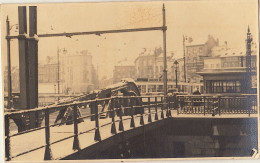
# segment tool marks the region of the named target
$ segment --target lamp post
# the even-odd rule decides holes
[[[10,38],[6,37],[7,43],[7,72],[8,70],[7,74],[8,88],[8,103],[7,108],[9,109],[13,107],[12,89],[12,85],[11,72],[11,64],[10,47],[10,40],[11,42]],[[18,29],[18,24],[13,24],[15,25],[10,26],[10,22],[8,18],[8,17],[7,15],[6,24],[6,36],[10,36],[10,32],[13,27],[16,26],[16,29]]]
[[[178,83],[177,72],[178,64],[179,64],[177,60],[175,60],[174,65],[175,65],[175,69],[176,81],[176,89],[178,89],[178,84],[177,81]]]
[[[183,34],[183,53],[184,67],[184,80],[186,83],[186,61],[185,48],[185,41],[187,40],[187,36],[184,36]]]

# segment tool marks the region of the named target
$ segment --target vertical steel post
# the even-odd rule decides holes
[[[140,112],[141,116],[140,114],[140,125],[144,125],[144,123],[143,112]],[[140,109],[139,105],[138,108],[139,109]]]
[[[207,97],[203,96],[204,109],[204,115],[205,117],[206,107],[206,98]]]
[[[252,69],[251,62],[251,49],[252,39],[253,41],[251,34],[249,26],[248,25],[248,29],[246,43],[246,70],[247,74],[246,85],[247,90],[246,88],[247,93],[250,93],[251,91],[252,84],[251,81],[252,83],[251,74],[251,67]]]
[[[30,6],[29,9],[29,30],[28,49],[28,59],[29,65],[28,65],[29,85],[29,108],[34,108],[38,107],[38,40],[35,36],[37,35],[37,7],[35,6]]]
[[[111,115],[110,113],[112,119],[111,130],[112,135],[113,134],[117,134],[115,123],[115,118],[114,120],[115,115],[114,106],[114,99],[111,99],[111,107],[110,111]]]
[[[77,111],[77,105],[74,105],[73,108],[73,114],[74,128],[74,135],[73,146],[73,150],[80,150],[80,147],[78,135],[78,126]]]
[[[163,3],[163,10],[162,8],[163,16],[163,28],[164,26],[163,31],[163,43],[164,59],[164,68],[163,72],[164,88],[164,97],[168,96],[167,95],[167,63],[166,48],[166,29],[167,31],[166,27],[166,23],[165,12],[165,7]]]
[[[171,104],[170,101],[170,97],[168,97],[168,116],[171,117],[171,106],[170,108]]]
[[[44,160],[52,160],[52,154],[50,146],[50,132],[49,117],[49,109],[46,109],[45,112],[45,138],[46,144],[45,149]]]
[[[13,107],[12,89],[12,85],[11,70],[11,61],[10,46],[10,38],[6,38],[7,42],[7,74],[8,90],[8,103],[7,108],[9,109]],[[9,36],[10,34],[10,25],[9,20],[7,15],[6,24],[6,36]]]
[[[150,101],[150,97],[148,97],[148,109],[149,113],[148,118],[148,122],[152,122],[151,115]]]
[[[155,97],[155,120],[158,120],[158,114],[157,111],[158,113],[157,108],[157,97]]]
[[[221,104],[220,106],[221,99],[221,98],[222,97],[218,96],[218,107],[219,117],[221,114],[221,106],[220,108]]]
[[[60,86],[60,70],[59,72],[60,67],[59,54],[59,48],[57,48],[57,79],[58,93],[58,102],[59,100]]]
[[[11,156],[9,155],[11,155],[10,142],[10,129],[9,116],[7,115],[5,115],[5,137],[6,135],[5,140],[5,153],[6,161],[10,161],[11,160]]]
[[[26,36],[27,32],[27,21],[26,10],[26,6],[19,6],[18,9],[18,17],[19,23],[18,21],[19,27],[18,45],[19,47],[19,65],[20,85],[20,100],[19,98],[20,104],[20,109],[28,109],[29,105],[29,81],[28,62],[29,64],[28,57],[28,41]]]
[[[131,111],[130,110],[131,117],[131,121],[130,126],[131,128],[135,128],[134,116],[135,110],[134,106],[136,105],[136,99],[130,97]],[[127,105],[129,108],[129,103],[127,100]]]
[[[94,138],[95,141],[101,141],[101,138],[99,128],[99,116],[98,111],[99,113],[98,108],[97,99],[94,103],[95,113],[95,126],[96,126]]]
[[[184,66],[184,80],[186,84],[186,62],[185,49],[186,48],[185,45],[185,37],[183,34],[183,52]]]
[[[123,121],[122,117],[123,115],[123,111],[121,106],[120,99],[118,98],[116,98],[117,104],[119,106],[117,106],[119,110],[119,115],[120,119],[119,124],[119,131],[124,131]]]
[[[161,118],[164,119],[164,111],[163,113],[164,109],[164,105],[163,107],[164,104],[163,97],[161,97]]]
[[[248,95],[248,114],[250,118],[251,110],[251,106],[250,99],[250,95]]]
[[[29,9],[29,30],[28,49],[28,73],[29,77],[28,82],[29,80],[29,87],[28,85],[29,91],[29,103],[28,108],[34,108],[38,107],[38,39],[34,37],[37,35],[37,7],[35,6],[30,6]],[[32,128],[39,127],[38,118],[37,112],[30,114],[30,128]]]

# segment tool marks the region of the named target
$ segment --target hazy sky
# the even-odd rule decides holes
[[[193,40],[200,39],[206,40],[209,34],[215,37],[219,39],[221,45],[226,40],[230,48],[245,49],[245,43],[247,28],[249,24],[255,41],[257,41],[257,27],[258,19],[257,21],[258,7],[257,0],[224,0],[192,1],[164,1],[166,9],[167,41],[167,53],[175,52],[176,59],[182,57],[182,34],[193,37]],[[52,4],[37,4],[38,8],[38,34],[50,33],[73,32],[134,28],[162,26],[162,2],[115,2],[111,3],[107,2],[105,3],[74,3]],[[162,46],[163,39],[162,36],[162,31],[149,31],[144,32],[109,34],[104,34],[100,36],[95,35],[75,36],[72,37],[40,38],[39,43],[39,60],[43,60],[48,56],[57,56],[57,47],[61,48],[65,48],[72,52],[84,50],[89,50],[93,57],[94,67],[98,66],[100,79],[104,76],[112,77],[113,67],[117,62],[126,58],[130,61],[134,61],[143,48],[152,48]],[[4,20],[8,14],[11,25],[18,23],[18,9],[16,4],[11,5],[2,5],[2,17]],[[4,36],[6,35],[5,22],[6,21],[2,21],[2,61],[4,66],[6,62],[6,43]],[[18,51],[17,40],[11,42],[12,65],[18,65]],[[12,28],[11,35],[16,35],[15,28]]]

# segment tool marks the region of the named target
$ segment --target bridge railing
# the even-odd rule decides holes
[[[19,111],[5,114],[5,152],[6,160],[11,160],[17,157],[45,148],[44,160],[49,160],[53,159],[51,146],[69,139],[73,139],[73,144],[72,149],[76,150],[80,150],[79,136],[95,130],[94,139],[96,141],[101,141],[100,128],[111,125],[111,134],[117,134],[117,132],[124,132],[124,121],[131,120],[130,127],[135,129],[135,121],[137,117],[141,119],[139,123],[141,125],[152,122],[152,119],[158,120],[158,114],[162,118],[170,117],[171,115],[170,109],[167,104],[171,100],[167,100],[162,96],[145,97],[143,96],[138,97],[133,96],[129,97],[116,97],[101,99],[85,101],[76,102],[60,106],[56,105],[28,110]],[[12,141],[15,136],[38,132],[40,131],[44,132],[45,142],[36,147],[32,147],[24,148],[19,151],[14,153],[11,144],[17,143]],[[51,141],[52,135],[50,129],[64,124],[73,125],[73,131],[71,135],[62,138],[58,140]],[[35,123],[35,128],[23,131],[15,131],[10,128],[10,120],[22,121],[23,118],[29,122],[26,123]],[[95,127],[79,132],[78,124],[84,121],[88,122],[95,121]],[[104,118],[110,118],[111,121],[101,125],[99,121]],[[31,121],[30,115],[36,117],[35,121]],[[148,116],[148,122],[144,122],[144,116]],[[117,131],[115,123],[119,124]],[[26,145],[27,138],[26,140],[22,140]],[[155,118],[151,118],[153,114]],[[41,120],[45,122],[41,124]],[[41,115],[43,119],[40,119]]]
[[[214,115],[219,114],[248,114],[248,115],[257,113],[257,95],[226,96],[218,96],[202,95],[200,96],[196,95],[192,96],[182,95],[177,96],[168,96],[166,99],[162,96],[146,96],[116,97],[76,102],[62,105],[55,105],[28,110],[8,113],[5,114],[5,152],[6,160],[11,160],[14,158],[45,148],[44,160],[49,160],[53,159],[51,146],[65,141],[69,139],[73,139],[73,144],[72,149],[76,150],[80,150],[79,136],[94,131],[94,135],[93,139],[96,141],[101,141],[100,129],[106,126],[111,126],[111,134],[116,134],[125,130],[126,121],[130,121],[130,128],[135,128],[137,123],[140,125],[144,125],[153,121],[173,116],[171,110],[176,110],[178,114],[210,114]],[[16,136],[37,132],[40,131],[44,134],[45,141],[34,147],[25,147],[18,151],[11,148],[11,144],[15,144],[17,142],[12,142]],[[59,139],[51,139],[54,135],[49,131],[57,126],[66,125],[73,125],[71,135],[67,135]],[[19,131],[11,126],[11,121],[13,120],[17,122],[24,120],[35,126],[33,129]],[[78,131],[79,130],[78,124],[84,121],[89,125],[93,120],[94,124],[94,127]],[[105,118],[110,120],[105,123],[100,124],[100,120]],[[147,121],[145,121],[144,116],[148,116]],[[27,139],[22,141],[26,144]],[[137,117],[139,122],[135,123]],[[32,117],[37,117],[34,119],[30,118]],[[116,124],[118,124],[118,128],[117,130]]]
[[[220,115],[223,114],[248,114],[250,117],[250,114],[256,114],[257,112],[257,95],[247,94],[243,95],[232,95],[234,96],[226,95],[227,96],[219,95],[183,95],[177,96],[177,114],[205,114],[203,115],[210,114],[214,115],[218,114]]]

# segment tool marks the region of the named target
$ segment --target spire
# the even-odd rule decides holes
[[[250,28],[248,24],[248,33],[250,33]]]
[[[6,20],[7,21],[9,21],[8,14]]]

